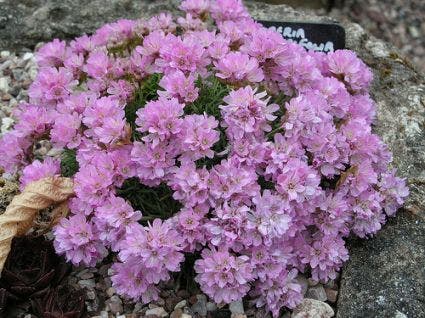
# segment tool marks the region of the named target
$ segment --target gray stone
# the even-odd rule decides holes
[[[305,297],[321,301],[325,301],[327,300],[327,296],[324,287],[320,284],[317,285],[309,288],[308,289],[305,296]]]
[[[9,90],[9,83],[7,79],[8,78],[2,77],[0,79],[0,92],[2,92],[7,93]]]
[[[298,284],[302,285],[301,286],[301,292],[303,296],[306,294],[308,287],[308,282],[307,278],[303,275],[299,275],[298,279],[297,277]]]
[[[409,317],[425,317],[425,267],[424,260],[425,250],[424,221],[417,218],[407,212],[402,212],[395,219],[391,219],[384,229],[378,233],[374,239],[369,241],[353,240],[349,243],[351,258],[343,270],[338,302],[338,318],[371,317],[393,317],[398,310]]]
[[[229,305],[229,309],[232,314],[244,314],[244,308],[243,304],[241,300],[237,301],[235,301],[230,303]]]
[[[202,316],[206,316],[207,314],[207,306],[206,308],[207,299],[205,295],[201,294],[197,295],[196,294],[197,301],[192,305],[191,309],[193,313],[197,313]]]
[[[90,1],[82,0],[6,0],[0,4],[0,49],[12,49],[33,48],[40,42],[48,41],[54,38],[70,39],[85,33],[91,33],[107,22],[112,22],[120,18],[136,19],[142,17],[149,17],[164,10],[177,8],[179,1],[125,0],[94,0]]]
[[[325,288],[326,296],[327,297],[327,301],[331,303],[335,303],[337,300],[338,295],[338,291],[334,289],[329,288]]]
[[[183,300],[179,302],[175,305],[174,309],[181,309],[185,307],[187,303],[187,301],[185,300]]]
[[[87,299],[91,300],[95,300],[96,298],[96,294],[93,290],[89,290],[89,292],[88,290],[86,294],[87,298]]]
[[[78,281],[78,284],[83,288],[93,289],[95,286],[95,280],[93,279],[88,279],[86,280],[82,280]]]
[[[123,308],[122,301],[118,296],[114,295],[114,296],[107,300],[106,303],[112,313],[121,313],[123,312]]]
[[[312,299],[305,298],[293,311],[291,318],[330,318],[334,316],[334,311],[327,303]],[[364,316],[367,317],[369,316]]]
[[[211,302],[207,302],[206,306],[207,310],[207,311],[211,312],[217,310],[217,305],[215,303]]]
[[[155,307],[157,308],[150,309],[145,312],[146,316],[152,315],[160,317],[168,317],[168,314],[163,307]]]

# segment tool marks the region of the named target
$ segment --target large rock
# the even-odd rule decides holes
[[[176,9],[178,1],[166,1],[144,0],[0,0],[0,49],[12,49],[33,48],[37,43],[50,40],[54,38],[70,39],[85,33],[91,33],[106,22],[111,22],[121,18],[133,19],[151,16],[167,9]]]
[[[404,314],[410,317],[425,317],[425,189],[425,110],[424,79],[407,60],[400,56],[397,50],[369,35],[358,24],[346,24],[347,46],[357,52],[362,59],[374,70],[375,79],[371,90],[378,109],[375,130],[389,146],[394,155],[394,167],[398,168],[399,174],[407,178],[411,193],[404,210],[398,213],[375,238],[366,241],[352,240],[348,242],[351,258],[343,269],[340,294],[337,309],[337,317],[342,318],[367,317],[393,317]],[[85,32],[89,33],[105,22],[114,20],[120,17],[136,18],[149,16],[165,9],[176,10],[178,1],[118,0],[3,0],[0,4],[0,48],[18,48],[34,46],[37,42],[48,40],[54,37],[70,38]],[[248,7],[254,17],[266,20],[332,21],[327,18],[309,16],[282,5],[276,6],[249,2]]]

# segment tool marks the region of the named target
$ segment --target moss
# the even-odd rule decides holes
[[[389,53],[389,58],[393,59],[393,60],[406,66],[413,70],[415,69],[414,65],[407,59],[404,57],[400,55],[396,52],[393,51]]]
[[[383,66],[379,68],[379,74],[381,79],[384,79],[388,77],[392,74],[392,69],[391,65],[386,63],[387,64],[381,65]]]

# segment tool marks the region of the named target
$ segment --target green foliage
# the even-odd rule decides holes
[[[108,48],[108,53],[112,54],[115,56],[121,56],[119,57],[127,56],[138,46],[142,44],[143,42],[142,37],[141,39],[139,36],[135,36],[115,46]]]
[[[199,95],[197,99],[192,103],[186,105],[185,110],[185,114],[201,114],[206,113],[213,116],[217,119],[220,119],[221,117],[219,106],[223,103],[223,99],[230,91],[229,87],[214,76],[212,76],[204,80],[199,77],[196,81],[196,85],[199,89]]]
[[[185,114],[207,114],[215,117],[220,123],[221,119],[221,114],[219,106],[223,104],[223,98],[229,93],[230,89],[227,85],[214,76],[210,76],[208,79],[197,78],[196,85],[199,89],[199,97],[192,103],[190,103],[185,106]],[[219,126],[220,136],[219,141],[213,146],[213,150],[215,153],[219,153],[225,150],[228,143],[226,138],[224,129]],[[216,156],[212,159],[206,158],[202,158],[195,163],[199,167],[204,167],[210,168],[214,165],[219,163],[223,158]]]
[[[264,190],[266,189],[271,190],[275,190],[275,184],[271,181],[266,180],[264,177],[265,176],[259,176],[258,179],[258,184],[262,187],[260,188]]]
[[[161,78],[161,74],[156,73],[151,75],[142,81],[139,88],[137,89],[135,93],[132,101],[128,103],[125,107],[125,116],[127,121],[130,125],[133,131],[133,138],[137,138],[137,133],[135,130],[136,126],[135,123],[136,117],[136,113],[139,109],[145,107],[146,103],[152,100],[156,100],[158,97],[157,91],[159,88],[159,82]]]
[[[291,97],[286,95],[282,93],[278,94],[280,95],[271,95],[271,100],[270,98],[269,104],[276,104],[280,107],[278,111],[273,114],[277,116],[277,118],[270,124],[272,128],[272,129],[267,135],[268,140],[272,141],[274,139],[274,135],[277,133],[283,133],[284,131],[282,127],[282,118],[285,114],[285,103],[290,100]]]
[[[173,191],[168,186],[164,184],[154,187],[149,187],[140,183],[138,178],[132,178],[125,180],[121,188],[117,189],[117,195],[127,200],[135,210],[139,210],[143,213],[142,223],[156,218],[167,219],[176,213],[181,209],[182,205],[177,201],[172,198]]]
[[[75,175],[75,174],[79,169],[79,165],[76,159],[76,150],[74,149],[66,149],[62,152],[61,157],[61,161],[60,165],[61,169],[61,175],[65,177],[71,177]]]

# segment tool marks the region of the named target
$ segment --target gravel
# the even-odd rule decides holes
[[[22,52],[17,54],[9,51],[1,51],[0,54],[0,135],[4,133],[11,128],[14,122],[12,115],[13,108],[20,103],[28,101],[28,89],[31,83],[34,79],[37,73],[37,68],[34,55],[32,52]]]
[[[95,268],[75,267],[68,279],[69,284],[78,289],[86,289],[86,307],[89,317],[103,318],[104,317],[127,318],[147,317],[154,318],[164,317],[177,318],[227,317],[234,318],[267,318],[272,317],[261,308],[257,309],[252,301],[236,301],[224,307],[216,304],[198,290],[183,290],[175,291],[175,284],[171,281],[160,286],[160,299],[147,305],[140,302],[135,303],[119,296],[111,285],[110,275],[113,273],[108,263],[101,263]],[[306,279],[301,278],[307,292],[307,298],[317,298],[309,300],[308,305],[314,303],[313,314],[317,310],[329,313],[333,311],[336,300],[338,284],[334,280],[325,285],[310,280],[310,288]],[[288,312],[284,317],[291,317]]]

